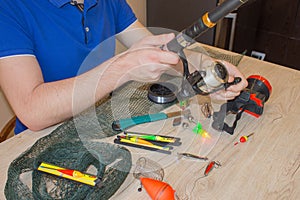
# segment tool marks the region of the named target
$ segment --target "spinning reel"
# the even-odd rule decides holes
[[[241,78],[236,76],[233,82],[228,82],[229,75],[227,70],[225,66],[221,62],[217,61],[213,61],[205,70],[197,70],[191,73],[189,71],[188,63],[183,53],[180,56],[184,69],[184,74],[182,84],[182,88],[177,97],[185,99],[194,96],[195,94],[206,95],[210,94],[222,89],[226,89],[230,86],[239,83],[241,80]]]
[[[215,92],[222,89],[226,89],[230,86],[239,83],[242,79],[239,77],[235,77],[234,81],[228,82],[229,75],[227,70],[225,66],[221,62],[217,61],[213,61],[205,70],[197,70],[191,73],[190,73],[187,60],[184,53],[182,51],[179,55],[181,60],[183,64],[183,76],[181,86],[181,90],[178,92],[176,86],[169,83],[164,83],[154,84],[150,87],[149,91],[148,96],[150,100],[156,103],[168,103],[172,102],[177,99],[180,101],[182,101],[198,94],[203,95],[207,95]]]

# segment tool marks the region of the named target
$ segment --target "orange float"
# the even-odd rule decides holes
[[[152,199],[153,200],[175,200],[175,190],[168,184],[164,182],[157,180],[149,178],[145,178],[141,177],[140,179],[143,186],[149,195]]]

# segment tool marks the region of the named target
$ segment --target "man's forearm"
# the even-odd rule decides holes
[[[2,75],[6,74],[6,76],[1,76],[1,86],[18,118],[31,130],[39,130],[58,123],[65,120],[82,111],[92,105],[98,100],[102,98],[126,81],[120,83],[118,77],[122,77],[122,70],[115,70],[112,74],[109,65],[111,61],[108,61],[97,67],[79,76],[59,81],[44,83],[40,77],[40,72],[33,71],[35,63],[35,57],[15,57],[5,61],[1,61],[0,66],[0,72]],[[31,71],[33,75],[26,76],[27,71]],[[27,66],[18,66],[21,63]],[[9,70],[15,68],[16,70]]]

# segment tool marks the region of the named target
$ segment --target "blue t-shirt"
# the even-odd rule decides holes
[[[122,31],[135,21],[136,17],[125,0],[85,0],[84,5],[84,11],[82,12],[75,6],[71,5],[69,0],[2,0],[0,6],[0,58],[8,56],[27,54],[34,55],[37,59],[41,68],[43,76],[45,82],[55,81],[76,76],[82,63],[89,53],[99,44],[109,38]],[[101,62],[113,56],[115,48],[115,40],[108,40],[111,42],[105,42],[105,48],[100,48]],[[27,128],[17,119],[15,133],[19,133]],[[97,65],[92,63],[89,67],[84,68],[83,72]]]

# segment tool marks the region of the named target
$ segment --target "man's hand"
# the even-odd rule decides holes
[[[233,99],[240,94],[241,91],[246,87],[247,87],[248,83],[246,79],[242,73],[237,69],[237,67],[228,62],[224,61],[218,61],[221,62],[225,66],[229,74],[229,78],[228,82],[232,82],[236,76],[241,78],[241,80],[238,84],[234,85],[232,85],[225,90],[221,90],[211,94],[211,97],[218,100],[231,100]]]
[[[123,53],[116,59],[115,63],[119,66],[121,66],[125,73],[123,78],[126,80],[133,80],[143,82],[150,82],[157,81],[163,73],[167,71],[172,69],[179,61],[178,55],[172,52],[161,50],[160,48],[162,45],[167,43],[175,37],[174,34],[164,34],[156,36],[148,36],[141,40],[137,43],[133,45],[130,49]]]

